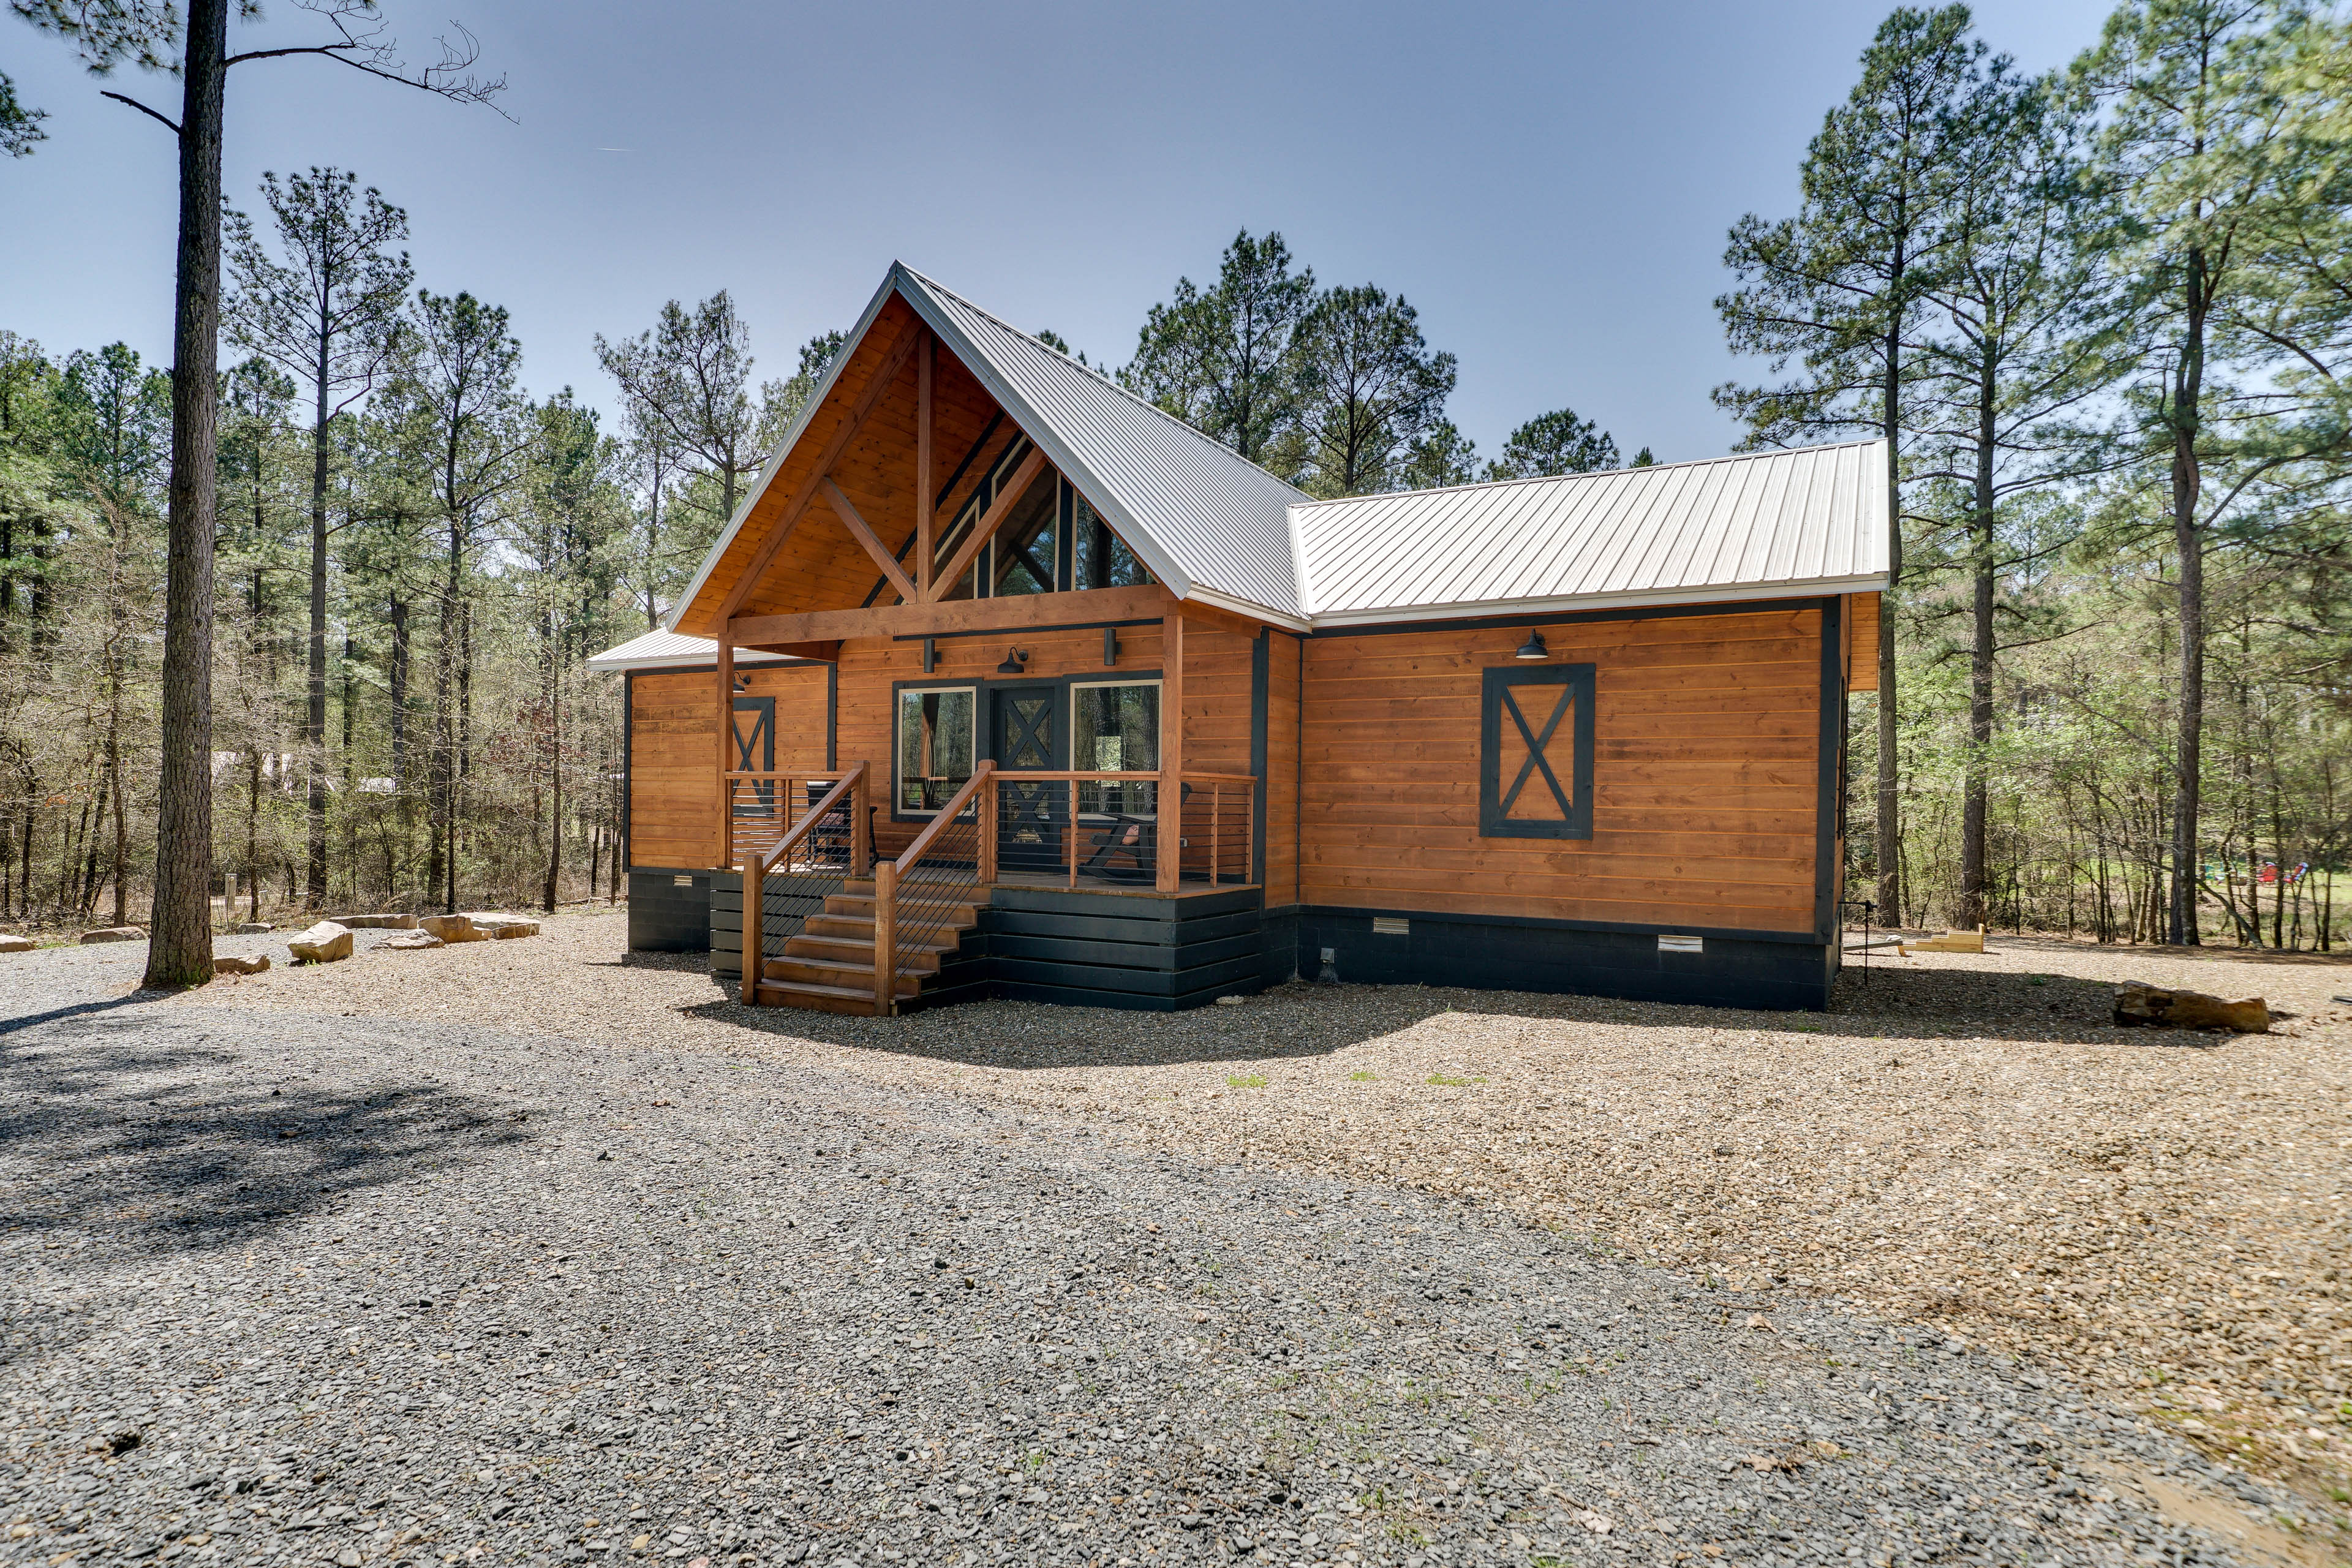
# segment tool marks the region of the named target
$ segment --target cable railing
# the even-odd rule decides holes
[[[782,883],[784,912],[796,929],[851,877],[862,875],[870,858],[868,769],[862,762],[846,771],[822,773],[729,773],[729,809],[726,820],[728,863],[740,862],[742,872],[742,1001],[755,1005],[764,961],[767,909],[772,883]]]
[[[917,973],[936,968],[957,942],[995,877],[998,842],[994,763],[985,761],[895,860],[882,859],[875,865],[875,1005],[877,1016],[896,1013],[899,999],[898,969],[902,956]]]
[[[1178,809],[1172,819],[1166,811],[1166,775],[1158,772],[1024,772],[997,773],[998,874],[1027,880],[1057,879],[1072,889],[1086,882],[1174,889],[1186,881],[1234,886],[1255,881],[1255,779],[1252,775],[1184,773],[1178,792]]]

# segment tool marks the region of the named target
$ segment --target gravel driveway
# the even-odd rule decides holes
[[[1587,1247],[1490,1204],[1332,1173],[1189,1159],[1077,1116],[870,1080],[819,1043],[782,1060],[688,1046],[625,1045],[574,1026],[582,1000],[506,995],[499,1018],[415,1016],[434,982],[388,966],[473,953],[379,955],[363,952],[328,980],[167,999],[133,994],[142,949],[49,950],[0,961],[7,1310],[0,1383],[0,1562],[373,1562],[1287,1563],[2327,1561],[2324,1551],[2265,1521],[2289,1502],[2067,1383],[1815,1300],[1729,1289]],[[410,1017],[359,1004],[362,984]]]

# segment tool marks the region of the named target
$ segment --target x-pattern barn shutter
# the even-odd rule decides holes
[[[1588,838],[1591,837],[1595,667],[1591,664],[1488,668],[1484,672],[1480,749],[1480,832],[1483,837]]]
[[[737,749],[737,772],[772,772],[774,768],[774,697],[737,695],[733,700],[733,732]],[[772,815],[775,803],[773,781],[762,781],[755,785],[750,801],[739,796],[738,816],[748,810],[762,816]]]

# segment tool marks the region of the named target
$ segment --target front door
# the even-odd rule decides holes
[[[1024,783],[1009,777],[999,787],[999,868],[1005,872],[1053,872],[1062,866],[1068,787],[1060,782]],[[1057,688],[1048,686],[998,687],[992,690],[992,752],[997,771],[1006,774],[1058,769],[1062,746]]]

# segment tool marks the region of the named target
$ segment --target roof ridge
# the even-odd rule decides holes
[[[1063,359],[1066,363],[1088,375],[1110,390],[1193,438],[1245,465],[1302,497],[1307,493],[1193,425],[1177,416],[1118,382],[1114,376],[1055,348],[977,303],[900,261],[899,268],[925,287],[958,303],[1041,352]]]
[[[1294,507],[1322,507],[1352,504],[1412,496],[1434,495],[1518,485],[1529,485],[1691,468],[1769,458],[1794,452],[1819,452],[1848,447],[1866,447],[1883,444],[1883,437],[1866,437],[1845,442],[1755,450],[1674,462],[1548,475],[1521,476],[1465,482],[1462,484],[1405,490],[1378,491],[1357,495],[1328,498],[1310,498]]]

